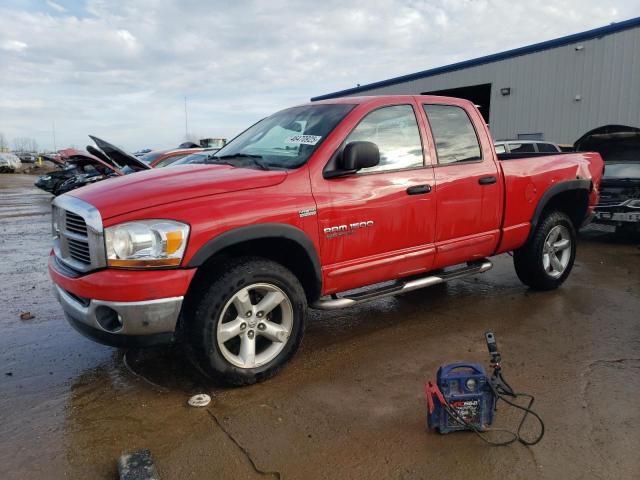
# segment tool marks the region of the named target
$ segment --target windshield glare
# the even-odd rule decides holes
[[[295,107],[280,111],[262,120],[245,131],[216,153],[216,158],[222,157],[230,159],[235,156],[243,157],[250,156],[262,159],[261,163],[269,167],[290,168],[296,168],[303,165],[326,137],[354,106],[345,104],[320,104]]]

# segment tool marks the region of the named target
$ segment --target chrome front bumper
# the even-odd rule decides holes
[[[82,333],[98,341],[109,345],[120,346],[128,344],[147,344],[168,343],[173,339],[183,300],[182,296],[135,302],[120,302],[89,299],[80,299],[70,294],[54,283],[54,292],[71,324]],[[144,341],[147,336],[149,341]],[[156,341],[151,341],[152,336]]]

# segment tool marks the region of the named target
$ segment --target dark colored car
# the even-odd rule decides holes
[[[113,175],[122,175],[113,166],[86,151],[71,148],[60,151],[57,155],[44,156],[44,158],[56,164],[60,170],[44,175],[39,177],[35,184],[36,187],[56,195],[63,193],[72,189],[71,185],[90,183],[107,177]]]
[[[99,148],[87,145],[87,151],[72,149],[61,150],[58,155],[44,157],[46,159],[58,164],[62,170],[41,176],[34,185],[57,196],[83,186],[115,176],[120,176],[138,171],[150,169],[148,165],[117,147],[97,137],[90,136]]]
[[[640,232],[640,161],[627,161],[625,162],[607,162],[601,185],[600,200],[596,209],[596,217],[593,222],[613,226],[622,230]]]
[[[601,187],[601,196],[595,212],[596,216],[594,223],[605,225],[607,229],[634,232],[640,232],[640,128],[613,124],[597,128],[588,132],[575,142],[575,151],[596,151],[600,153],[606,164]]]

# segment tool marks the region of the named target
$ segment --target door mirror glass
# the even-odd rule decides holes
[[[375,143],[367,141],[354,141],[348,143],[345,147],[342,154],[341,167],[343,171],[356,171],[365,168],[373,167],[379,164],[380,160],[380,155],[378,147]]]

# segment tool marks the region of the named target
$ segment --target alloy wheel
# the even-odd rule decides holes
[[[545,272],[552,278],[558,278],[563,274],[569,263],[571,256],[571,237],[568,228],[562,225],[555,225],[549,232],[543,244],[542,261]]]
[[[245,287],[236,292],[227,302],[224,307],[217,323],[216,338],[218,346],[224,358],[233,365],[240,368],[255,368],[266,364],[276,358],[286,345],[292,330],[294,317],[292,303],[283,290],[273,284],[265,283],[256,283]]]

